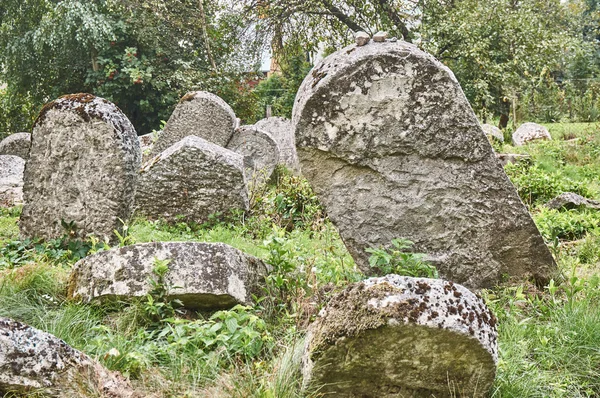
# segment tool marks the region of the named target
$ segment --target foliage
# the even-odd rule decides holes
[[[436,268],[425,261],[425,255],[420,253],[414,253],[406,251],[412,247],[414,243],[406,239],[393,239],[391,242],[392,247],[390,249],[382,248],[368,248],[364,250],[372,255],[369,258],[369,264],[374,270],[376,274],[381,275],[395,274],[405,276],[415,277],[438,278],[438,273]]]
[[[540,231],[547,241],[551,242],[555,239],[575,240],[584,237],[588,232],[592,232],[600,228],[600,212],[591,210],[583,211],[572,209],[574,210],[562,211],[541,207],[534,215],[535,221]]]
[[[184,305],[179,299],[169,299],[169,295],[171,291],[178,288],[177,286],[170,286],[166,280],[166,276],[169,270],[168,264],[170,263],[170,259],[162,260],[155,258],[153,264],[152,272],[154,275],[149,281],[151,289],[146,296],[146,301],[143,308],[145,313],[151,320],[155,324],[159,324],[165,319],[173,317],[179,312],[176,310]]]

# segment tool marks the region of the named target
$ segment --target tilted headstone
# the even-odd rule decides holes
[[[261,180],[270,178],[280,160],[280,149],[275,139],[268,133],[253,126],[240,126],[235,132],[227,147],[230,150],[243,155],[246,172],[246,176],[249,181],[256,179]]]
[[[588,209],[600,210],[600,201],[589,199],[577,194],[570,192],[565,192],[554,198],[545,204],[545,207],[552,209],[557,209],[557,210],[562,208],[571,209],[581,208]]]
[[[484,132],[489,138],[494,139],[499,142],[502,143],[504,142],[504,137],[503,133],[498,127],[488,124],[483,124],[481,127]]]
[[[239,304],[252,305],[252,295],[261,295],[268,267],[260,260],[223,243],[171,242],[155,242],[133,245],[101,252],[85,258],[74,265],[69,282],[68,293],[69,298],[84,301],[129,300],[133,298],[146,296],[152,288],[149,281],[154,278],[153,269],[157,260],[169,260],[167,265],[169,269],[165,277],[170,299],[180,299],[186,308],[197,309],[216,309],[229,308]]]
[[[28,159],[29,155],[29,151],[31,140],[31,133],[16,133],[10,135],[0,142],[0,155],[11,155],[18,156],[26,160]]]
[[[258,121],[254,126],[255,129],[261,130],[271,135],[276,141],[280,150],[280,163],[284,165],[291,170],[296,171],[300,171],[299,163],[296,151],[294,129],[290,120],[282,117],[271,117]]]
[[[367,248],[389,246],[393,238],[405,238],[415,242],[414,251],[426,253],[444,278],[473,287],[493,286],[507,276],[547,278],[556,265],[531,217],[497,160],[470,106],[452,72],[432,57],[407,42],[386,42],[361,46],[352,45],[331,55],[319,63],[305,79],[297,95],[293,113],[297,148],[303,174],[312,185],[358,266],[365,272],[370,273]]]
[[[75,94],[62,97],[44,106],[33,128],[30,157],[25,166],[24,179],[24,205],[20,223],[20,230],[23,237],[58,238],[68,233],[81,238],[94,234],[101,239],[114,239],[114,230],[118,230],[132,213],[137,177],[141,159],[139,142],[133,126],[121,110],[107,100],[87,94]]]
[[[233,110],[223,99],[212,93],[198,91],[188,93],[182,98],[169,119],[162,133],[154,145],[152,154],[158,154],[185,137],[194,135],[220,146],[225,147],[232,137],[236,124],[236,117]]]
[[[523,124],[513,133],[512,140],[514,146],[522,146],[529,142],[539,140],[552,140],[551,136],[547,128],[541,125],[534,123],[529,122]]]
[[[136,212],[152,220],[161,219],[172,221],[178,221],[182,219],[199,223],[208,221],[211,214],[228,214],[234,210],[248,210],[249,206],[248,192],[244,173],[243,156],[195,136],[188,136],[144,164],[141,170],[136,195]]]
[[[0,206],[5,207],[12,207],[12,206],[23,203],[23,176],[25,164],[25,160],[19,156],[9,155],[0,155]]]
[[[313,388],[326,396],[349,397],[486,397],[494,381],[498,353],[496,319],[486,306],[484,301],[462,286],[440,280],[389,275],[382,278],[373,278],[350,286],[332,298],[308,330],[303,361],[304,384]]]

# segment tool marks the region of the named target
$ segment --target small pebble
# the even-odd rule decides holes
[[[376,42],[385,42],[387,38],[388,34],[388,33],[383,31],[379,31],[373,36],[373,40]]]
[[[357,46],[363,46],[367,44],[370,40],[370,36],[365,32],[361,32],[363,31],[355,33],[355,39]]]

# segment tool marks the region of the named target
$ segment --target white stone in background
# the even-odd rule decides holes
[[[268,133],[253,126],[242,126],[236,130],[231,140],[226,148],[240,154],[244,157],[244,164],[246,171],[246,177],[248,181],[269,179],[280,160],[280,150],[276,140]]]
[[[254,126],[255,129],[261,130],[271,135],[276,140],[280,150],[280,163],[284,165],[291,170],[298,172],[300,172],[300,167],[296,151],[294,129],[290,120],[282,117],[271,117],[258,121]]]
[[[501,143],[503,143],[504,142],[504,138],[503,133],[498,127],[488,124],[483,124],[481,127],[484,132],[487,136],[492,138],[496,140]]]
[[[23,200],[23,177],[25,162],[22,157],[11,155],[0,155],[0,206],[5,207],[11,207],[15,205],[22,204]]]
[[[355,33],[355,39],[357,46],[363,46],[370,42],[370,36],[365,32],[360,31]]]
[[[0,155],[11,155],[18,156],[26,160],[29,158],[29,150],[31,142],[31,134],[22,132],[24,133],[16,133],[10,135],[0,142]]]
[[[513,133],[512,140],[514,146],[521,146],[529,142],[537,140],[550,140],[552,139],[548,129],[541,125],[534,123],[529,122],[523,124]]]

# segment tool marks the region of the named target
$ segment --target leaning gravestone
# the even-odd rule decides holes
[[[314,68],[304,81],[297,95],[293,113],[298,154],[303,174],[314,188],[358,266],[365,272],[370,273],[367,248],[389,245],[392,239],[401,237],[415,242],[414,250],[426,254],[444,277],[472,288],[492,286],[507,276],[548,278],[556,264],[524,205],[494,156],[493,151],[459,85],[451,71],[428,54],[405,42],[372,43],[361,47],[352,45],[329,56]]]
[[[501,143],[505,142],[504,141],[504,138],[503,133],[500,129],[495,126],[488,124],[483,124],[481,127],[485,134],[491,139],[493,139]]]
[[[223,99],[211,93],[200,91],[187,93],[180,101],[167,123],[164,130],[154,145],[152,154],[158,154],[185,137],[194,135],[220,146],[225,147],[232,137],[237,121],[233,110]]]
[[[0,155],[0,207],[11,207],[18,204],[21,204],[23,200],[23,177],[25,162],[21,157],[12,155]]]
[[[271,117],[258,121],[254,126],[255,129],[261,130],[271,135],[276,140],[280,150],[280,163],[283,164],[291,170],[296,171],[300,170],[295,144],[295,137],[293,125],[290,120],[282,117]]]
[[[170,221],[176,221],[182,218],[188,221],[203,222],[208,221],[211,214],[221,213],[225,214],[238,209],[249,210],[249,201],[242,156],[196,136],[188,136],[147,162],[141,169],[136,195],[136,208],[139,213],[150,219],[164,219]]]
[[[16,133],[10,135],[6,138],[0,142],[0,155],[12,155],[21,157],[23,159],[27,160],[29,156],[29,151],[31,140],[31,134],[27,133]]]
[[[306,341],[302,372],[305,386],[313,386],[326,396],[347,397],[486,397],[495,377],[497,357],[497,340],[496,319],[486,306],[483,300],[462,286],[440,280],[389,275],[383,278],[373,278],[350,286],[331,299],[318,318],[309,328]]]
[[[20,223],[21,234],[26,237],[57,238],[68,232],[80,238],[95,235],[102,239],[114,237],[114,230],[119,229],[132,213],[138,171],[141,157],[139,144],[135,130],[125,115],[115,105],[104,99],[88,94],[76,94],[62,97],[44,106],[33,128],[30,157],[26,164],[24,175],[24,205]]]
[[[529,122],[523,124],[513,133],[512,140],[514,146],[522,146],[529,142],[539,140],[552,140],[551,136],[547,128],[541,125],[534,123]]]
[[[235,131],[233,137],[227,146],[228,149],[237,153],[243,155],[247,179],[252,180],[256,179],[261,180],[270,178],[278,163],[280,158],[280,150],[276,141],[270,134],[258,129],[253,126],[242,126]]]
[[[69,282],[68,295],[71,299],[87,301],[124,300],[146,296],[152,288],[149,281],[154,278],[153,269],[157,260],[169,260],[168,266],[169,270],[165,276],[166,284],[170,286],[169,297],[173,299],[180,299],[186,308],[197,309],[216,309],[229,308],[239,304],[252,305],[252,295],[260,295],[268,267],[260,260],[223,243],[171,242],[157,242],[133,245],[102,252],[85,258],[74,265]]]

